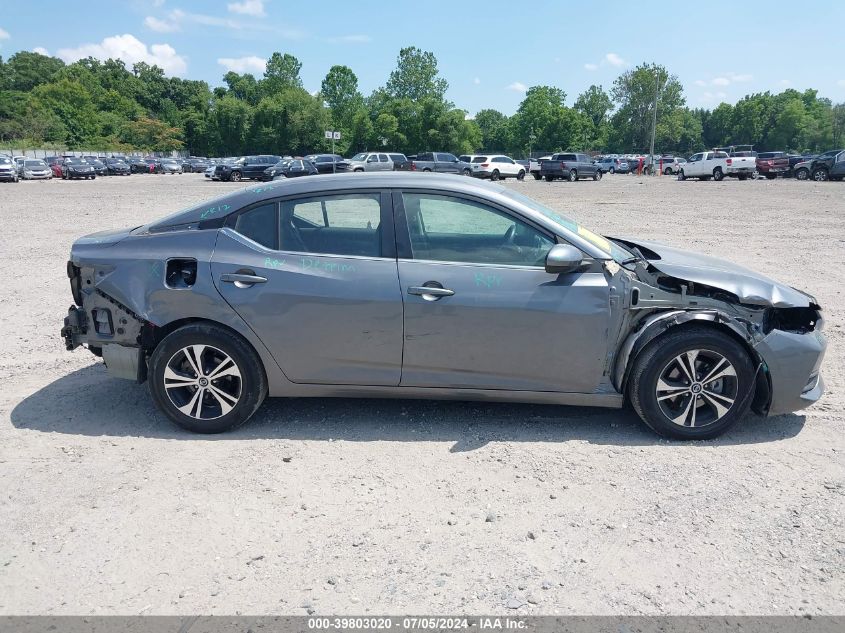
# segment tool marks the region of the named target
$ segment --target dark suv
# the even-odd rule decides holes
[[[388,156],[392,160],[393,164],[393,171],[411,171],[411,162],[404,154],[398,153],[389,153]]]
[[[320,174],[330,173],[345,172],[349,169],[349,162],[341,156],[336,154],[314,154],[305,156],[305,160],[310,161],[315,167]]]
[[[261,180],[264,176],[265,170],[273,166],[281,160],[281,156],[271,155],[259,155],[255,156],[246,156],[239,159],[231,164],[219,164],[215,169],[215,175],[218,180],[239,182],[243,179],[250,179]]]
[[[819,155],[816,159],[812,161],[811,174],[812,179],[818,181],[837,180],[841,180],[845,179],[845,148],[838,150],[832,150]]]

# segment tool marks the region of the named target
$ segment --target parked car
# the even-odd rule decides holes
[[[381,171],[393,171],[393,163],[389,156],[386,152],[362,152],[353,156],[349,161],[349,171],[356,172]]]
[[[686,163],[686,158],[671,157],[661,157],[656,159],[656,166],[665,175],[671,175],[678,174],[682,165]]]
[[[2,156],[0,159],[0,181],[7,182],[13,182],[17,183],[19,180],[19,176],[15,162],[10,158],[6,156]]]
[[[839,150],[831,150],[820,155],[812,161],[810,174],[813,180],[817,181],[838,180],[842,180],[845,175],[845,150],[841,149]]]
[[[798,180],[809,180],[811,176],[812,166],[814,159],[815,158],[800,162],[794,165],[792,173],[794,178]]]
[[[594,180],[602,180],[602,171],[585,153],[556,153],[548,160],[540,160],[540,174],[548,183],[558,179],[563,179],[573,182],[583,178],[590,178]]]
[[[723,150],[714,151],[700,152],[690,157],[680,168],[678,174],[678,179],[697,178],[701,180],[711,180],[720,181],[727,177],[735,177],[741,180],[745,180],[753,176],[756,170],[755,156],[731,157]]]
[[[768,179],[774,179],[778,176],[784,176],[790,171],[790,163],[786,152],[782,151],[773,151],[771,152],[759,152],[756,158],[756,167],[758,174],[763,176]]]
[[[92,167],[94,171],[97,176],[104,176],[108,175],[108,171],[106,166],[104,162],[99,159],[95,157],[96,158],[85,158],[86,162]]]
[[[514,159],[514,162],[522,166],[525,171],[526,175],[527,174],[530,167],[530,160],[528,159]]]
[[[349,169],[350,163],[342,156],[335,154],[314,154],[303,157],[315,165],[319,173],[331,173],[344,172]]]
[[[597,168],[601,170],[605,174],[609,173],[614,174],[618,171],[621,163],[624,162],[623,159],[612,157],[604,157],[594,162]]]
[[[23,176],[22,175],[23,167],[26,157],[24,156],[13,156],[12,159],[19,177]]]
[[[470,164],[459,160],[457,157],[450,153],[434,152],[418,153],[416,158],[412,161],[410,170],[415,171],[459,174],[466,176],[472,176],[472,169]]]
[[[239,182],[243,179],[261,179],[266,169],[278,163],[281,157],[274,155],[258,155],[254,156],[245,156],[238,159],[231,163],[224,163],[217,166],[215,170],[215,175],[219,180]]]
[[[182,160],[183,173],[202,173],[211,165],[207,159],[200,157],[191,157]]]
[[[62,173],[61,177],[66,180],[73,179],[96,179],[96,174],[93,167],[87,163],[85,159],[77,157],[67,157],[63,160],[61,169]]]
[[[535,159],[531,158],[529,162],[529,173],[533,176],[535,180],[541,180],[542,176],[540,172],[540,165],[542,161],[551,159],[551,155]]]
[[[319,174],[317,166],[309,160],[300,158],[286,159],[281,161],[271,168],[266,171],[265,180],[275,180],[287,178],[292,178],[304,176],[315,175]]]
[[[391,160],[393,164],[393,171],[411,171],[411,162],[404,154],[398,153],[388,153],[388,156]]]
[[[73,243],[67,268],[73,302],[61,332],[68,351],[84,345],[103,359],[111,376],[149,383],[154,402],[176,424],[196,432],[217,433],[239,426],[254,414],[266,396],[448,398],[622,407],[626,400],[652,429],[667,436],[688,440],[714,438],[742,419],[750,407],[769,416],[798,410],[820,399],[824,389],[820,368],[826,345],[821,308],[811,295],[715,257],[642,240],[605,238],[514,190],[468,178],[373,173],[299,178],[239,189],[143,226],[92,234]],[[63,405],[69,408],[114,384],[97,376],[89,390],[67,392]]]
[[[130,172],[133,174],[142,173],[150,173],[150,170],[148,162],[142,158],[138,157],[131,157],[126,161],[130,168]]]
[[[117,175],[128,176],[131,172],[129,165],[122,159],[118,158],[106,158],[104,161],[108,175]]]
[[[175,159],[162,159],[160,162],[159,173],[166,174],[183,174],[183,166],[181,162]]]
[[[211,179],[213,176],[214,172],[216,168],[216,164],[211,164],[205,169],[204,174],[205,178]]]
[[[148,157],[144,159],[144,161],[147,167],[147,173],[157,174],[161,174],[162,170],[161,159],[154,157]]]
[[[35,159],[29,158],[24,161],[22,169],[19,177],[26,180],[39,179],[52,179],[53,175],[52,169],[50,167],[46,162],[40,159]]]
[[[472,157],[471,163],[472,175],[478,178],[487,178],[493,181],[497,181],[501,179],[514,178],[518,180],[523,180],[525,176],[525,168],[509,157],[502,155],[477,155]]]
[[[817,157],[814,155],[809,155],[789,154],[787,157],[789,161],[789,170],[786,175],[790,177],[795,177],[795,167],[800,163],[807,162]]]
[[[53,176],[59,178],[62,176],[61,163],[63,162],[63,158],[56,156],[45,157],[45,161],[51,169]]]

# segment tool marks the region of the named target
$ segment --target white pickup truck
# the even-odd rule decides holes
[[[550,160],[552,155],[536,158],[529,158],[529,173],[533,176],[535,180],[541,180],[542,176],[540,173],[540,162],[544,160]]]
[[[701,152],[690,157],[678,172],[678,179],[683,180],[687,178],[696,178],[707,181],[711,178],[716,181],[720,181],[725,177],[734,177],[743,180],[753,177],[756,167],[756,159],[752,156],[731,156],[726,151],[717,150],[713,151]]]

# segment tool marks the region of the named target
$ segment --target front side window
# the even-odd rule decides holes
[[[362,193],[312,197],[281,202],[280,249],[285,250],[318,254],[381,257],[381,238],[380,227],[381,209],[379,193]]]
[[[238,233],[267,248],[274,249],[276,236],[276,203],[268,203],[242,213],[237,217],[234,229]]]
[[[523,221],[480,202],[456,197],[424,193],[403,193],[403,199],[413,255],[415,259],[438,261],[509,265],[544,266],[545,258],[554,243],[552,239]]]

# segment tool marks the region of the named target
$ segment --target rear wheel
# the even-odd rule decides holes
[[[767,174],[765,175],[766,179],[772,180],[776,178],[776,175],[774,174]]]
[[[575,169],[569,171],[569,176],[568,178],[570,182],[574,182],[578,180],[578,175],[577,170],[573,170]]]
[[[534,179],[538,181],[542,179],[542,175],[540,173],[534,172],[532,174],[534,178]]]
[[[685,174],[683,169],[679,170],[678,179],[682,181],[686,179]]]
[[[554,180],[554,176],[549,174],[545,176],[545,180],[548,182],[552,182]]]
[[[671,167],[667,167],[664,171],[664,175],[672,175],[672,169]]]
[[[500,174],[498,170],[494,170],[491,174],[490,178],[492,182],[493,181],[498,181],[500,178]]]
[[[150,391],[157,405],[175,423],[188,430],[200,433],[218,433],[241,426],[257,410],[267,394],[267,382],[260,359],[252,348],[240,337],[214,325],[202,324],[184,326],[169,334],[156,348],[150,360]]]
[[[716,167],[713,171],[713,179],[718,182],[724,179],[724,175],[721,168],[720,167]]]
[[[628,394],[633,407],[647,425],[661,435],[681,439],[708,439],[720,435],[743,417],[751,404],[754,384],[754,367],[745,349],[733,338],[716,330],[698,327],[684,327],[655,339],[637,357],[629,379]]]

